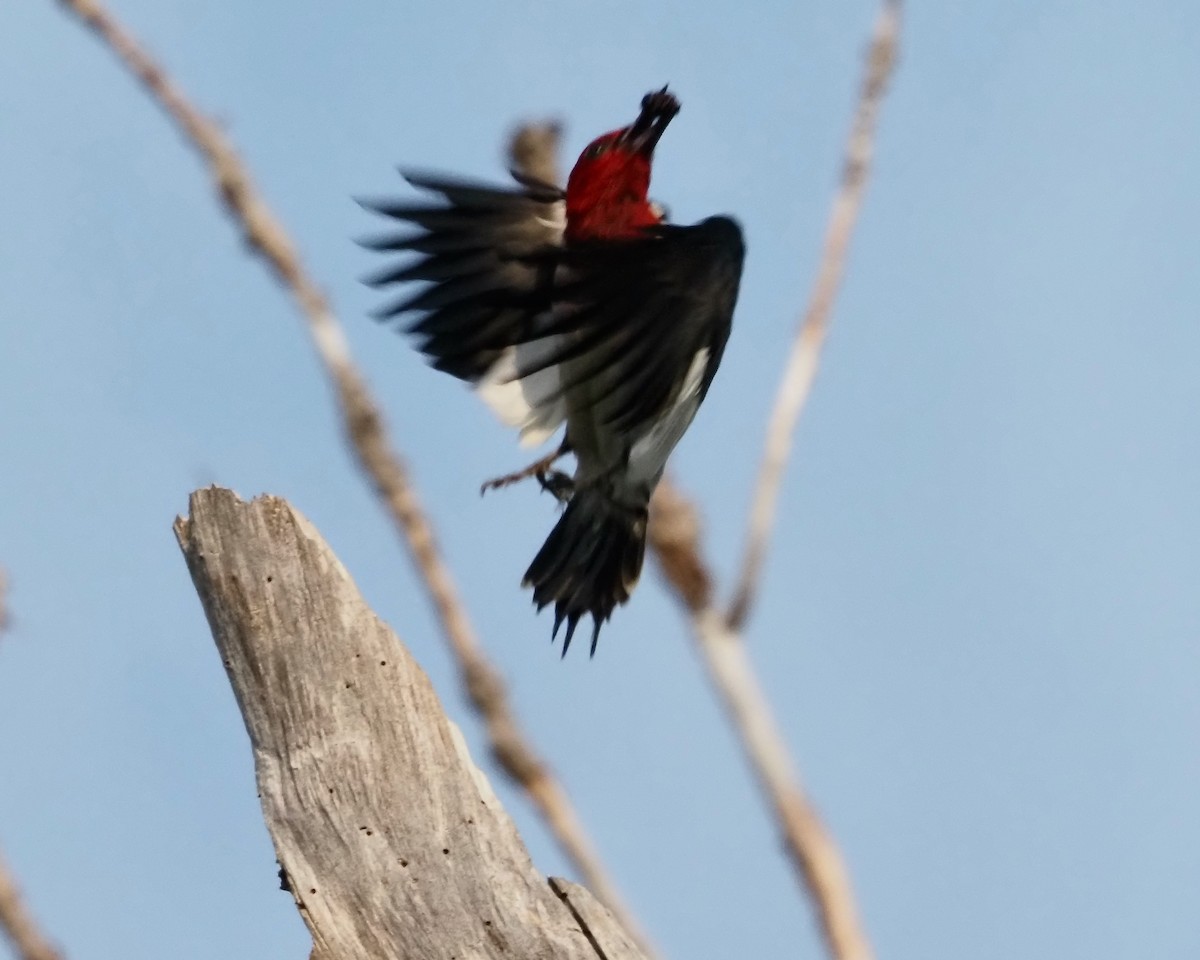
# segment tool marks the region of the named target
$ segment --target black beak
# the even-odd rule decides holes
[[[643,97],[640,114],[635,122],[625,130],[621,138],[622,142],[637,151],[649,156],[653,151],[667,126],[681,108],[678,99],[664,86],[662,90],[649,93]]]

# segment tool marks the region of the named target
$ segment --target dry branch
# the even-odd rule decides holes
[[[873,954],[859,917],[848,872],[835,842],[824,827],[804,789],[765,694],[759,684],[742,640],[712,603],[711,576],[700,549],[700,528],[695,507],[671,483],[663,482],[652,500],[648,540],[666,579],[689,614],[690,625],[709,678],[780,826],[786,849],[811,900],[830,953],[837,960],[870,960]]]
[[[511,136],[508,148],[510,166],[516,171],[547,184],[558,184],[562,182],[558,163],[559,145],[562,133],[562,125],[555,120],[541,123],[526,123],[517,128]]]
[[[6,936],[14,952],[14,960],[62,960],[61,956],[41,931],[23,904],[16,882],[6,863],[0,857],[0,929]],[[0,597],[0,608],[2,608],[2,597]]]
[[[391,447],[379,409],[353,362],[341,325],[320,290],[301,263],[289,235],[254,187],[249,173],[218,126],[195,108],[163,70],[97,0],[58,0],[63,7],[80,18],[136,78],[207,164],[225,209],[243,232],[249,248],[260,256],[304,316],[315,348],[338,400],[345,435],[352,452],[408,548],[411,559],[438,616],[470,702],[484,721],[495,761],[530,798],[560,848],[588,887],[616,913],[624,926],[646,943],[631,911],[625,905],[564,790],[517,723],[500,676],[484,654],[404,464]]]
[[[873,151],[874,134],[880,106],[896,60],[899,37],[901,0],[885,0],[874,30],[855,117],[847,142],[840,188],[834,200],[826,230],[823,251],[810,299],[798,328],[769,421],[762,460],[753,497],[741,567],[727,617],[730,629],[740,630],[748,616],[765,557],[793,432],[812,389],[829,324],[832,308],[843,277],[848,250],[862,202]]]
[[[739,634],[750,606],[766,548],[792,432],[811,387],[865,187],[879,107],[896,58],[900,21],[900,0],[886,0],[874,30],[855,119],[848,140],[841,187],[832,209],[820,270],[787,367],[767,433],[766,449],[755,495],[742,574],[727,617],[714,606],[712,577],[701,552],[697,512],[668,477],[661,482],[651,503],[650,544],[668,580],[689,613],[690,624],[709,677],[779,823],[788,852],[812,900],[831,955],[839,960],[868,960],[874,955],[859,916],[848,872],[839,850],[808,797]],[[549,182],[558,182],[557,163],[558,127],[523,127],[514,137],[509,156],[514,165]]]
[[[16,960],[61,960],[61,956],[41,931],[23,903],[16,880],[4,859],[0,855],[0,928],[10,944]],[[0,634],[7,628],[7,580],[4,571],[0,568]]]
[[[642,960],[644,956],[584,888],[540,876],[482,772],[471,763],[462,735],[447,718],[426,676],[396,636],[367,607],[346,571],[310,523],[281,499],[265,496],[246,504],[229,490],[210,488],[192,494],[189,519],[177,519],[175,530],[245,721],[252,745],[262,808],[286,882],[309,929],[318,955],[339,960],[376,960],[381,957],[538,958],[560,960]]]
[[[900,23],[900,0],[886,0],[875,27],[856,115],[848,141],[841,187],[833,205],[822,260],[810,302],[800,326],[768,428],[764,457],[753,502],[742,571],[727,615],[714,605],[712,579],[700,548],[699,522],[695,508],[668,480],[661,483],[652,502],[649,541],[666,578],[686,610],[710,680],[778,821],[788,852],[812,900],[830,953],[837,960],[869,960],[874,955],[861,922],[845,861],[807,795],[739,634],[749,610],[764,557],[794,426],[812,386],[833,303],[843,273],[846,254],[864,190],[879,107],[896,58]]]

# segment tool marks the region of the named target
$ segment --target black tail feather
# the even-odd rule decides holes
[[[648,515],[646,505],[633,506],[617,502],[597,486],[577,489],[563,514],[526,572],[522,585],[533,589],[533,600],[539,610],[552,602],[556,606],[552,641],[564,621],[567,627],[562,651],[565,657],[579,620],[586,614],[593,618],[591,656],[595,653],[600,627],[610,616],[615,607],[627,601],[639,577],[643,563]]]

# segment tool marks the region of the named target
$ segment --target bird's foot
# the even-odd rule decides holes
[[[552,465],[566,452],[561,448],[522,469],[512,473],[485,481],[481,486],[480,491],[481,496],[490,490],[504,488],[532,477],[537,477],[542,485],[543,489],[547,489],[544,478]],[[554,471],[554,475],[566,477]]]

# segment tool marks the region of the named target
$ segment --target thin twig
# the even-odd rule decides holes
[[[847,868],[838,848],[808,798],[739,633],[746,618],[763,561],[793,430],[812,386],[833,303],[843,273],[847,250],[863,195],[879,106],[896,58],[900,21],[900,0],[886,0],[875,27],[857,112],[848,142],[841,187],[833,205],[821,264],[811,299],[801,323],[768,428],[764,456],[753,503],[742,572],[727,616],[714,605],[711,573],[700,551],[699,524],[694,506],[667,480],[660,484],[651,505],[650,542],[667,580],[686,609],[708,675],[779,823],[788,852],[812,900],[830,955],[838,960],[869,960],[874,954],[861,923]]]
[[[550,185],[562,183],[558,160],[562,128],[558,121],[522,124],[513,133],[509,141],[508,152],[510,167],[524,175]]]
[[[896,60],[900,26],[901,0],[885,0],[874,30],[855,118],[847,141],[840,188],[831,208],[822,256],[808,305],[798,328],[769,421],[762,460],[754,493],[740,572],[727,616],[729,628],[739,631],[746,621],[763,565],[794,429],[811,391],[828,329],[832,308],[843,277],[848,249],[860,210],[873,151],[874,133],[881,103]]]
[[[0,857],[0,927],[11,944],[16,960],[62,960],[61,954],[50,944],[24,906],[14,878],[4,860]]]
[[[606,904],[631,936],[648,943],[611,880],[565,792],[517,724],[502,680],[483,652],[437,544],[433,531],[403,464],[390,445],[378,407],[355,366],[341,326],[326,299],[302,265],[287,232],[257,192],[247,170],[218,126],[196,109],[140,44],[95,0],[57,0],[63,7],[80,18],[133,74],[207,164],[223,204],[253,251],[260,255],[303,314],[318,355],[336,393],[349,446],[408,547],[411,558],[438,615],[470,701],[484,721],[497,764],[529,795],[563,852],[592,892]]]
[[[16,881],[2,856],[0,856],[0,927],[11,946],[16,960],[61,960],[61,956],[42,932],[24,906]],[[0,568],[0,634],[7,628],[7,581],[4,571]]]
[[[806,794],[765,695],[758,682],[743,641],[712,603],[712,579],[700,549],[698,516],[693,505],[665,478],[652,499],[649,541],[666,578],[689,613],[689,621],[711,683],[737,735],[763,791],[772,806],[789,855],[811,899],[830,955],[837,960],[870,960],[873,952],[861,923],[847,868],[836,844]]]

